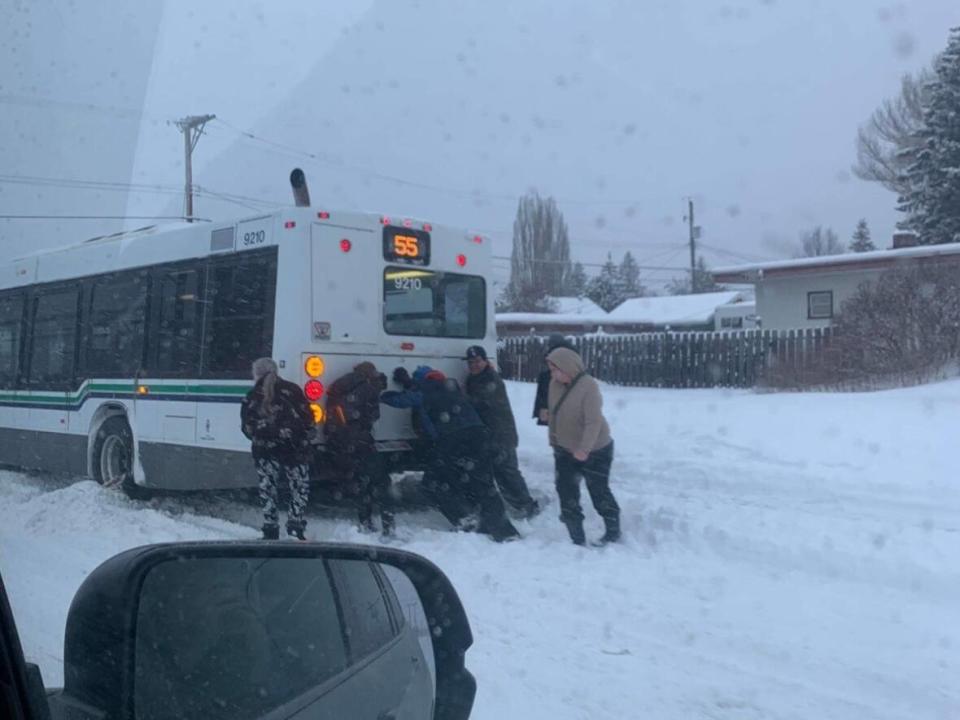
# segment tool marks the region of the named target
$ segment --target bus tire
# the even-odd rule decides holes
[[[133,475],[133,438],[131,429],[125,417],[115,416],[106,420],[98,430],[94,446],[93,459],[93,469],[94,479],[103,487],[120,489],[132,499],[143,499],[149,494],[143,487],[136,485]]]

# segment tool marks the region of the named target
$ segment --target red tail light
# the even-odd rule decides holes
[[[423,230],[427,232],[432,232],[432,225],[429,223],[424,223],[422,227]]]
[[[330,213],[326,211],[319,211],[317,215],[319,219],[329,219],[330,217]]]
[[[456,259],[457,265],[464,268],[467,263],[467,257],[463,254],[459,254]]]
[[[347,238],[343,238],[340,242],[340,248],[342,252],[347,253],[352,249],[352,242]]]
[[[319,380],[309,380],[304,386],[304,394],[310,402],[316,402],[324,395],[324,386]]]
[[[477,244],[482,244],[483,242],[483,237],[479,235],[477,235],[473,237],[473,242]]]
[[[284,224],[284,228],[287,229],[291,229],[296,227],[296,222],[294,221],[286,221]]]
[[[413,351],[415,347],[414,343],[410,342],[405,342],[401,344],[401,350],[406,351]]]
[[[385,225],[389,225],[390,223],[390,218],[387,216],[381,216],[380,220],[381,224]]]

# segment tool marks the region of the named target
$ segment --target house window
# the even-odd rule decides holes
[[[833,291],[808,292],[808,319],[831,319],[833,316]]]
[[[721,329],[743,329],[743,316],[738,316],[736,317],[721,317]]]

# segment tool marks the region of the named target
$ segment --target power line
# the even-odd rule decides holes
[[[641,270],[668,271],[687,270],[684,267],[672,266],[636,265]],[[538,264],[566,264],[571,261],[543,259],[531,259],[527,261]],[[603,268],[607,263],[600,263],[580,262],[585,267]],[[511,261],[510,256],[492,256],[493,260],[507,261]]]
[[[225,121],[221,118],[217,118],[216,122],[246,138],[285,152],[340,170],[356,172],[377,179],[405,186],[468,198],[479,198],[504,201],[514,203],[518,201],[518,194],[494,193],[477,190],[467,190],[425,183],[331,160],[325,154],[308,151],[275,141],[235,126]],[[590,200],[556,197],[557,202],[572,205],[586,205],[635,206],[637,201]]]
[[[755,262],[769,261],[772,258],[741,253],[724,249],[701,242],[700,246],[717,253],[737,259]]]
[[[0,184],[8,184],[72,189],[123,192],[134,194],[183,195],[183,189],[173,186],[105,181],[98,181],[64,178],[57,178],[0,174]],[[194,185],[194,192],[199,195],[213,197],[260,212],[262,208],[253,206],[250,203],[271,207],[289,207],[282,203],[230,193],[219,192],[203,186]]]
[[[0,215],[0,219],[11,220],[189,220],[184,216],[152,216],[108,215]],[[212,222],[212,220],[204,218],[194,218],[197,220],[205,222]]]

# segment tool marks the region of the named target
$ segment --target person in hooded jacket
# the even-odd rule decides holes
[[[437,370],[421,365],[411,377],[402,366],[394,371],[393,379],[405,389],[398,391],[388,391],[381,395],[381,402],[396,408],[411,408],[416,414],[416,424],[432,445],[423,481],[424,488],[433,496],[438,508],[455,527],[479,530],[499,542],[519,537],[519,533],[507,517],[502,499],[493,481],[488,458],[485,453],[487,445],[487,430],[479,416],[456,382]],[[479,525],[474,528],[469,517],[475,507],[479,507]]]
[[[346,476],[350,477],[357,490],[359,524],[362,530],[374,532],[373,514],[375,508],[379,510],[382,535],[391,536],[394,530],[394,516],[390,477],[375,444],[373,426],[380,416],[380,393],[386,389],[386,378],[372,363],[365,361],[356,365],[351,372],[341,377],[329,387],[327,397],[327,418],[324,430],[328,449],[337,468]]]
[[[531,495],[518,465],[517,448],[519,441],[514,417],[503,380],[487,357],[485,349],[481,346],[472,346],[467,350],[465,358],[468,368],[468,375],[466,379],[466,394],[489,431],[490,442],[489,453],[493,477],[505,501],[528,519],[534,517],[539,511],[539,505]]]
[[[608,424],[602,413],[602,398],[598,382],[585,371],[582,358],[573,350],[561,346],[550,352],[546,358],[551,374],[548,396],[549,408],[548,422],[550,442],[554,449],[556,486],[561,508],[560,519],[566,526],[574,544],[585,545],[584,516],[580,503],[580,477],[584,478],[594,507],[605,523],[606,531],[597,544],[616,542],[621,538],[620,509],[609,487],[609,476],[613,458],[614,446]]]
[[[286,530],[289,535],[305,541],[305,524],[304,513],[309,495],[309,463],[312,450],[310,440],[314,426],[313,415],[300,387],[279,377],[277,364],[270,357],[258,358],[253,364],[252,373],[255,385],[242,402],[241,411],[241,429],[245,436],[252,441],[252,455],[259,478],[259,494],[263,505],[264,521],[262,529],[264,539],[279,539],[278,484],[281,476],[285,476],[289,484],[290,500]]]
[[[537,378],[537,387],[532,417],[536,420],[538,425],[546,426],[548,413],[548,392],[551,379],[551,373],[544,355],[542,368]],[[562,334],[554,333],[549,336],[547,344],[547,354],[559,347],[564,347],[575,351],[574,347]]]

